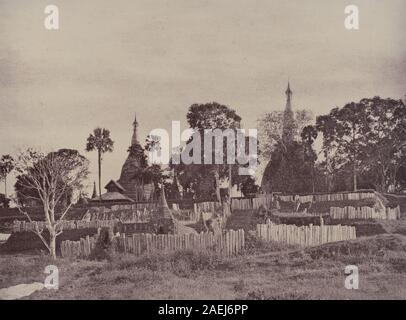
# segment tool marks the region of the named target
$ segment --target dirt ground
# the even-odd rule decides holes
[[[304,250],[275,243],[263,243],[248,241],[246,254],[235,258],[227,259],[205,252],[192,252],[188,251],[138,257],[116,255],[109,260],[99,261],[71,260],[59,259],[55,262],[45,256],[24,254],[14,255],[0,255],[0,288],[24,283],[43,282],[46,276],[44,272],[46,265],[55,264],[59,269],[60,283],[58,291],[44,289],[31,295],[27,299],[272,299],[406,299],[406,237],[399,234],[384,234],[345,242],[332,243]],[[359,290],[349,290],[344,287],[345,276],[344,270],[347,265],[356,265],[359,269]]]

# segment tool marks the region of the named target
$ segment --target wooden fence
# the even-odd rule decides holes
[[[194,211],[198,213],[201,212],[216,212],[216,211],[221,209],[221,204],[217,202],[202,202],[198,203],[194,203]]]
[[[193,211],[195,210],[175,210],[174,208],[173,213],[174,217],[178,220],[179,223],[184,224],[193,223],[198,221],[200,217],[201,214],[198,212]]]
[[[223,233],[215,234],[210,232],[208,233],[175,235],[171,234],[134,234],[131,236],[120,235],[117,239],[117,250],[124,253],[133,254],[137,256],[147,253],[158,251],[171,251],[188,249],[195,250],[207,250],[216,252],[226,257],[234,256],[240,253],[244,250],[245,243],[244,234],[244,230],[241,229],[236,231],[232,230]],[[87,237],[78,241],[63,241],[61,244],[61,256],[67,258],[85,258],[89,256],[94,248],[96,241],[96,237]]]
[[[257,197],[259,198],[232,199],[231,205],[231,209],[234,210],[248,210],[257,209],[263,206],[267,208],[270,208],[272,203],[272,197]]]
[[[376,196],[373,191],[367,191],[363,192],[350,192],[336,193],[324,194],[302,195],[277,195],[277,198],[282,201],[289,202],[295,202],[297,201],[301,203],[312,202],[334,201],[353,200],[359,200],[363,199],[372,198]]]
[[[62,241],[60,246],[61,256],[65,258],[86,258],[90,256],[94,249],[97,241],[98,235],[96,235],[91,237],[86,235],[86,238],[82,238],[78,241],[74,241],[68,240]]]
[[[372,207],[360,207],[356,208],[347,206],[342,208],[338,207],[330,207],[330,217],[334,219],[361,219],[365,220],[370,219],[377,219],[396,220],[400,218],[400,207],[392,208],[386,207],[385,211],[381,210],[376,210]]]
[[[203,215],[203,219],[206,220],[212,218],[213,214],[220,211],[221,213],[220,218],[221,216],[222,223],[220,224],[225,225],[228,218],[231,214],[231,211],[230,206],[227,202],[222,205],[217,202],[201,202],[199,203],[195,203],[194,206],[194,211],[199,214],[202,213]]]
[[[271,242],[269,241],[283,242],[290,245],[311,246],[320,245],[325,243],[339,241],[355,239],[356,237],[356,232],[355,227],[350,226],[332,225],[313,226],[311,223],[309,226],[301,226],[269,223],[270,224],[258,224],[256,232],[258,238],[264,241]]]
[[[92,221],[76,220],[67,220],[61,222],[61,229],[64,230],[81,229],[90,228],[113,227],[118,223],[118,220],[96,220]],[[25,232],[29,231],[42,230],[46,229],[46,223],[43,221],[35,221],[31,222],[19,221],[15,220],[13,224],[13,232]]]
[[[83,217],[82,220],[90,221],[97,220],[113,220],[117,219],[123,222],[130,223],[138,223],[149,222],[151,215],[151,211],[146,209],[141,210],[131,209],[121,209],[116,211],[108,210],[100,211],[88,210]]]
[[[125,204],[112,205],[111,208],[112,211],[125,210],[145,210],[143,209],[151,210],[157,208],[158,204],[158,202],[145,202],[145,203]]]
[[[252,209],[252,200],[250,199],[232,199],[231,205],[231,209],[234,210],[248,210]]]
[[[6,242],[10,236],[10,234],[8,234],[0,233],[0,243],[2,242]]]

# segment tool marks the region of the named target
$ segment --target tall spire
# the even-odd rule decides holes
[[[288,86],[286,92],[285,90],[286,97],[287,95],[286,109],[291,109],[291,101],[293,93],[290,88],[290,84],[288,80]]]
[[[289,144],[294,141],[295,133],[296,130],[295,125],[296,127],[294,116],[292,109],[291,102],[293,93],[290,88],[290,84],[288,80],[288,86],[285,92],[287,98],[285,110],[283,116],[283,117],[282,139],[285,144],[285,145]]]
[[[133,126],[133,133],[132,137],[131,144],[132,145],[138,144],[138,139],[137,134],[138,124],[136,116],[136,114],[134,119]]]
[[[96,184],[95,180],[94,182],[93,191],[91,199],[92,198],[93,199],[97,198]]]

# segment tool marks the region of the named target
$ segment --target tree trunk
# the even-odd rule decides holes
[[[51,258],[55,260],[56,258],[56,233],[53,231],[48,232],[50,233],[49,249]]]
[[[4,179],[5,193],[5,198],[7,198],[7,175],[5,175]]]
[[[221,199],[220,188],[219,183],[220,185],[219,176],[218,168],[215,172],[215,176],[216,192],[217,200],[221,205]]]
[[[353,191],[357,191],[357,179],[356,166],[354,162],[353,169]]]
[[[313,163],[312,165],[312,192],[314,195],[315,191],[315,167]]]
[[[352,132],[352,151],[353,169],[353,191],[357,191],[357,181],[356,164],[356,151],[354,146],[355,144],[355,125],[353,121]]]
[[[330,192],[330,186],[328,172],[325,177],[325,184],[328,192]]]
[[[232,185],[232,168],[230,163],[229,168],[229,193],[230,203],[231,201]]]
[[[101,203],[101,152],[102,151],[98,150],[98,171],[99,193],[99,200]]]
[[[396,189],[397,185],[396,186],[397,179],[397,173],[399,169],[399,168],[395,166],[393,174],[393,192],[396,192],[397,188]]]

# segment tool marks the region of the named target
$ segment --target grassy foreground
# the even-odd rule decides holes
[[[52,262],[46,256],[30,255],[0,255],[0,288],[37,281],[42,283],[46,277],[44,270],[46,265],[55,264],[59,267],[60,283],[59,290],[43,290],[32,295],[28,299],[406,299],[406,237],[398,234],[386,234],[370,237],[365,237],[353,241],[334,243],[304,250],[280,245],[248,242],[248,248],[245,255],[231,259],[225,259],[213,254],[187,251],[139,257],[116,255],[109,261],[59,260]],[[344,267],[350,264],[359,266],[360,286],[358,290],[347,290],[344,286]]]

